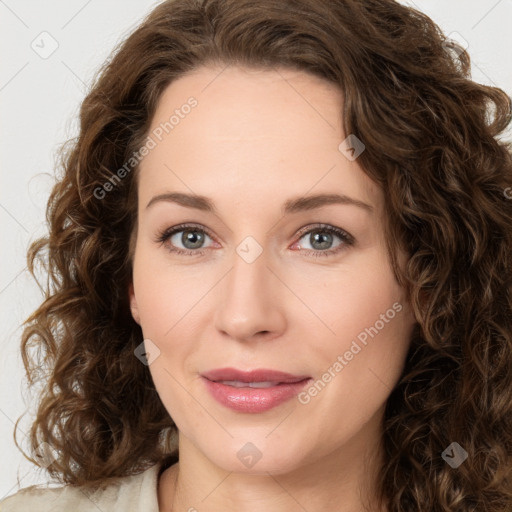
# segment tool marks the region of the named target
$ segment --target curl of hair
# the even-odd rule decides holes
[[[43,304],[23,323],[22,355],[30,386],[40,379],[45,382],[30,433],[32,455],[43,441],[54,449],[56,457],[46,470],[61,482],[74,485],[92,485],[139,472],[162,460],[177,461],[178,451],[171,441],[177,429],[158,397],[148,369],[133,354],[142,339],[142,331],[130,314],[128,295],[137,222],[137,167],[101,199],[98,192],[144,143],[160,94],[173,80],[204,64],[233,65],[264,69],[287,68],[306,71],[338,85],[344,94],[343,133],[356,135],[367,147],[357,160],[366,174],[382,187],[385,198],[388,249],[397,281],[405,287],[417,320],[403,374],[388,398],[383,428],[386,459],[379,478],[381,498],[391,512],[436,511],[510,511],[512,507],[511,469],[512,439],[512,201],[505,192],[512,186],[512,147],[497,137],[511,123],[511,99],[500,89],[471,81],[469,56],[459,45],[446,39],[436,24],[422,13],[391,0],[203,0],[176,0],[160,3],[104,64],[80,108],[80,134],[62,153],[61,174],[51,193],[45,212],[50,234],[31,243],[26,258],[33,277],[36,259],[41,261],[48,276]],[[468,452],[468,459],[454,471],[441,457],[443,450],[455,440]],[[409,255],[404,269],[397,266],[397,247]]]

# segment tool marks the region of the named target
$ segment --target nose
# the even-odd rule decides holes
[[[286,326],[285,303],[291,299],[286,297],[287,290],[274,271],[269,265],[268,251],[263,250],[254,260],[243,253],[234,251],[232,267],[219,285],[219,299],[215,305],[214,321],[216,329],[231,338],[240,341],[247,341],[264,338],[268,340],[279,336],[284,330]]]

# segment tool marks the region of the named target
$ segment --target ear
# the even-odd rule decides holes
[[[132,316],[136,323],[140,324],[140,319],[138,307],[134,291],[133,281],[132,281],[129,286],[129,296],[130,308]]]

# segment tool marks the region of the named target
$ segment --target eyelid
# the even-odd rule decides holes
[[[342,240],[341,248],[318,250],[309,249],[300,251],[317,256],[326,256],[338,254],[348,247],[354,245],[355,239],[352,235],[343,229],[326,223],[314,223],[305,226],[299,229],[294,236],[297,240],[291,245],[293,246],[302,238],[310,232],[319,231],[330,232]],[[216,238],[209,229],[199,223],[187,222],[172,226],[158,233],[154,243],[165,244],[173,235],[182,231],[191,230],[195,229],[200,232],[203,232],[215,242]],[[197,255],[202,255],[207,248],[194,250],[190,249],[172,248],[174,249],[168,249],[170,253]]]
[[[209,229],[204,226],[200,224],[187,222],[172,226],[168,228],[164,228],[162,231],[158,232],[154,242],[161,245],[165,243],[169,238],[178,232],[182,231],[191,230],[195,229],[200,232],[203,232],[207,235],[213,240],[215,240],[215,238]],[[196,250],[195,253],[199,253],[200,250]]]
[[[306,234],[312,231],[321,231],[323,228],[327,231],[332,231],[338,234],[338,236],[342,235],[348,239],[354,242],[354,237],[348,233],[348,232],[341,228],[339,228],[330,224],[322,223],[314,223],[306,226],[302,228],[300,228],[296,235],[300,239]]]

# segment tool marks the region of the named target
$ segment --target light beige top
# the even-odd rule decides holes
[[[0,502],[0,512],[89,512],[93,511],[112,512],[159,512],[157,491],[159,472],[162,464],[156,464],[145,471],[137,475],[120,478],[104,489],[88,493],[81,488],[68,485],[51,488],[47,486],[37,485],[24,488]]]

